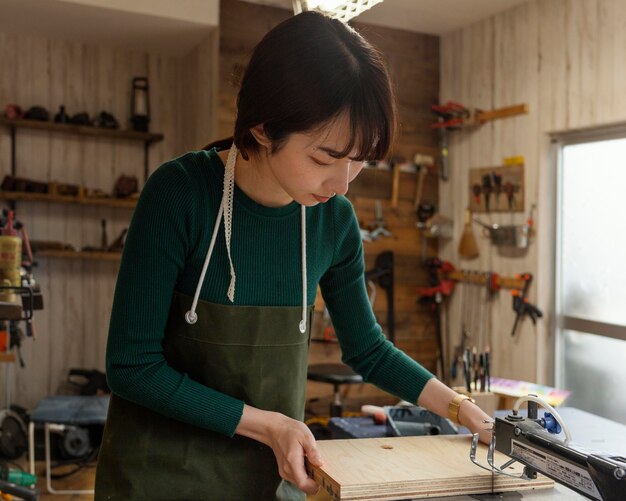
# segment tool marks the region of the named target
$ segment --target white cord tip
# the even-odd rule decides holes
[[[185,319],[188,324],[192,325],[196,323],[198,318],[196,313],[190,310],[185,314]]]
[[[301,320],[299,324],[299,329],[302,334],[305,334],[306,332],[306,322],[305,320]]]

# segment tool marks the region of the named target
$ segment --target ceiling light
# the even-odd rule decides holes
[[[294,13],[297,14],[303,11],[315,10],[323,13],[340,20],[346,22],[384,0],[293,0]]]

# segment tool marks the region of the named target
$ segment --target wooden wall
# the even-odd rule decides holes
[[[455,240],[442,249],[442,255],[465,268],[488,269],[508,275],[529,270],[536,276],[529,298],[547,314],[535,329],[527,318],[515,340],[511,339],[510,332],[513,320],[510,295],[503,293],[495,300],[491,317],[493,341],[493,375],[552,383],[553,343],[554,335],[550,328],[552,316],[554,217],[551,208],[555,195],[553,182],[554,166],[550,162],[548,132],[612,123],[626,120],[626,3],[620,0],[533,0],[461,30],[445,35],[441,43],[441,97],[486,109],[527,102],[531,111],[528,115],[494,122],[472,131],[454,132],[450,143],[451,179],[440,187],[442,210],[460,222],[468,200],[468,168],[496,165],[506,156],[523,155],[526,161],[526,211],[533,202],[539,207],[535,219],[538,234],[525,257],[500,256],[485,239],[479,239],[481,255],[477,261],[460,261],[456,249],[462,226],[457,224]],[[460,304],[457,296],[452,305],[450,332],[458,342],[460,328],[458,320]],[[493,222],[508,222],[510,215],[494,216]],[[514,222],[523,223],[525,216],[515,215]]]
[[[416,304],[418,285],[426,285],[426,276],[420,265],[420,242],[412,206],[416,182],[416,174],[402,172],[400,204],[395,212],[390,211],[391,176],[389,171],[366,170],[352,183],[349,195],[364,226],[374,221],[374,206],[376,199],[381,200],[387,225],[393,233],[392,237],[365,244],[367,270],[371,269],[378,254],[387,249],[395,252],[396,307],[396,344],[432,371],[436,370],[437,347],[433,317],[429,310]],[[411,161],[416,153],[436,155],[436,138],[429,126],[433,119],[430,113],[430,105],[438,100],[439,41],[436,37],[354,23],[356,29],[381,51],[390,71],[396,89],[400,119],[400,134],[393,153]],[[292,11],[230,0],[221,2],[220,23],[220,37],[219,138],[232,135],[236,110],[237,83],[255,45],[269,29],[292,15]],[[369,385],[345,388],[346,403],[352,406],[362,401],[393,402],[393,398]],[[335,362],[340,360],[340,353],[336,344],[312,343],[310,363]],[[319,399],[316,411],[325,412],[332,387],[321,383],[309,383],[308,398]],[[386,328],[386,301],[384,292],[379,286],[374,310],[382,326]],[[434,176],[428,176],[423,199],[437,203],[437,182]],[[320,336],[325,323],[319,310],[316,315],[314,336]],[[430,244],[427,251],[432,255],[436,249]]]
[[[152,116],[151,131],[163,132],[165,140],[151,146],[149,157],[150,172],[166,160],[179,155],[187,149],[200,147],[199,141],[214,134],[210,121],[202,118],[213,114],[214,86],[206,69],[215,64],[216,40],[209,35],[192,54],[182,59],[115,48],[88,45],[80,42],[48,39],[25,35],[0,33],[0,106],[15,102],[25,108],[39,104],[55,114],[62,104],[70,115],[84,111],[92,116],[104,110],[114,113],[124,129],[128,128],[131,82],[133,76],[149,77]],[[58,393],[70,367],[104,370],[105,346],[112,300],[118,267],[118,262],[39,258],[34,275],[42,287],[45,309],[35,315],[38,338],[25,340],[23,350],[25,369],[15,363],[7,373],[5,365],[0,367],[0,408],[5,402],[6,377],[12,377],[11,391],[14,403],[30,408],[43,396]],[[130,174],[143,178],[143,143],[122,140],[82,137],[37,131],[17,130],[17,174],[28,178],[78,184],[111,192],[119,174]],[[17,217],[25,223],[31,239],[63,241],[77,248],[100,245],[100,219],[106,219],[110,243],[129,224],[132,210],[40,203],[17,202]],[[8,129],[0,127],[0,172],[2,176],[10,173],[10,138]],[[197,121],[186,120],[182,104],[193,109]],[[196,75],[195,79],[184,79],[183,75]]]

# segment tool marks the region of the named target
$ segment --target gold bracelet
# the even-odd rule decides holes
[[[468,396],[463,394],[457,394],[452,400],[449,405],[448,409],[448,413],[449,417],[454,423],[461,424],[459,421],[459,414],[460,406],[463,401],[468,400],[475,404],[475,400]]]

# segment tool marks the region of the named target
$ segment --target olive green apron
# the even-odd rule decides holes
[[[305,494],[281,479],[272,449],[256,441],[237,435],[232,438],[167,417],[112,394],[99,458],[96,479],[96,500],[188,501],[197,500],[305,500]],[[307,359],[312,310],[309,306],[307,333],[301,334],[298,327],[302,311],[300,307],[228,306],[199,301],[197,308],[198,321],[191,326],[184,320],[193,298],[175,292],[163,341],[164,355],[169,365],[200,383],[262,409],[276,411],[301,421],[304,416]]]

